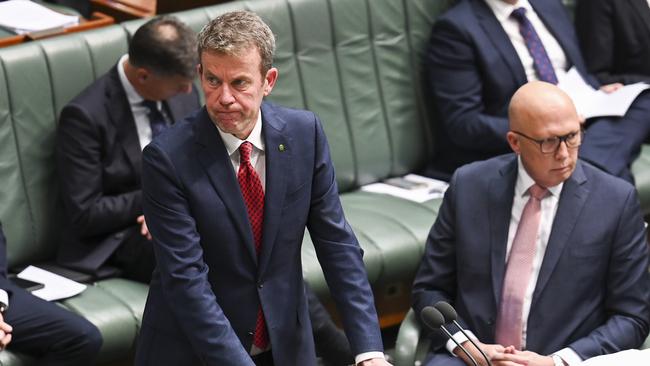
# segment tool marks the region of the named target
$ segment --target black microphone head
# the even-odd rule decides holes
[[[457,318],[457,314],[454,308],[448,303],[443,301],[438,301],[434,306],[443,316],[446,324],[456,320]]]
[[[440,311],[435,308],[431,306],[426,306],[428,307],[423,308],[421,312],[421,318],[424,324],[431,329],[439,329],[445,323],[444,318]]]

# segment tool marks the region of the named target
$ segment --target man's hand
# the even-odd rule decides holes
[[[141,234],[147,238],[148,240],[152,240],[152,237],[147,227],[144,215],[141,215],[137,217],[137,223],[141,225]]]
[[[11,332],[13,331],[12,327],[8,324],[4,322],[4,319],[2,314],[0,312],[0,351],[5,349],[7,345],[11,342],[12,336]]]
[[[503,354],[513,354],[517,351],[511,346],[505,347],[498,344],[484,344],[477,340],[476,343],[491,361],[501,358]],[[465,341],[462,345],[480,366],[488,366],[483,356],[469,341]],[[454,354],[464,361],[465,364],[469,366],[474,366],[472,362],[458,346],[454,350]],[[514,366],[518,364],[509,361],[506,363],[500,363],[499,366]],[[494,361],[492,365],[497,365]]]
[[[623,87],[624,85],[620,83],[614,83],[610,84],[602,85],[600,88],[600,90],[608,94],[611,93],[612,93]]]
[[[371,359],[365,360],[359,363],[358,366],[393,366],[384,359],[380,358],[373,358]]]
[[[554,362],[551,356],[543,356],[531,351],[516,351],[513,353],[504,353],[492,359],[494,365],[509,365],[516,364],[530,366],[554,366]]]

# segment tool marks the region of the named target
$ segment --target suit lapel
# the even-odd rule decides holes
[[[223,142],[216,128],[204,108],[198,115],[194,128],[198,146],[197,157],[209,178],[212,185],[226,207],[235,226],[243,239],[243,244],[254,262],[257,263],[257,259],[251,227],[248,219],[248,215],[230,158]]]
[[[137,182],[140,183],[141,161],[141,148],[135,123],[128,99],[119,79],[119,76],[116,65],[110,70],[110,86],[107,92],[106,108],[105,109],[109,114],[109,118],[115,127],[116,133],[116,140],[121,144],[132,167],[137,174],[135,174]]]
[[[566,21],[567,16],[564,7],[560,8],[561,14],[557,14],[556,10],[551,7],[556,3],[545,0],[530,0],[530,3],[539,17],[546,26],[549,31],[560,45],[566,56],[570,65],[574,65],[582,74],[586,81],[586,68],[582,61],[582,57],[576,43],[569,41],[574,38],[573,23]]]
[[[516,85],[522,85],[526,83],[527,79],[524,68],[512,43],[499,22],[491,10],[484,1],[480,0],[471,2],[474,12],[485,34],[492,42],[511,72]]]
[[[274,112],[271,106],[265,103],[262,107],[263,129],[263,135],[265,142],[266,168],[266,182],[263,231],[263,241],[260,258],[259,275],[263,274],[269,262],[277,234],[279,229],[282,209],[287,185],[286,178],[288,169],[290,168],[292,148],[291,140],[283,133],[286,123],[278,116]],[[281,144],[285,147],[282,151],[279,147]]]
[[[648,33],[650,35],[650,9],[646,0],[627,0],[632,7],[632,12],[638,14],[642,19]]]
[[[490,182],[488,195],[489,199],[489,219],[490,241],[491,265],[492,280],[496,309],[500,300],[504,276],[505,276],[506,253],[509,227],[514,197],[514,192],[517,175],[517,159],[515,156],[508,164],[500,169],[499,176]]]
[[[535,304],[538,297],[542,292],[550,277],[554,270],[556,265],[568,243],[568,240],[588,196],[589,191],[587,181],[581,163],[578,162],[575,170],[571,177],[565,182],[559,199],[557,211],[538,278],[532,300],[532,304]]]

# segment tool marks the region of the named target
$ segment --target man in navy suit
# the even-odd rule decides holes
[[[7,279],[6,241],[0,224],[0,351],[6,348],[13,351],[29,355],[35,358],[39,366],[85,366],[93,364],[102,344],[102,338],[98,329],[87,320],[53,303],[45,301],[30,294]]]
[[[56,157],[62,202],[68,217],[57,259],[61,265],[103,277],[106,264],[120,269],[125,277],[148,283],[155,264],[153,251],[142,210],[141,173],[141,151],[159,131],[188,115],[199,107],[198,93],[192,84],[196,71],[196,35],[190,28],[175,18],[166,16],[152,19],[138,29],[130,42],[129,50],[108,73],[99,78],[63,108],[57,132]]]
[[[539,80],[550,81],[536,69],[546,63],[556,78],[574,66],[586,81],[596,88],[612,92],[618,85],[601,86],[588,72],[581,54],[573,26],[560,0],[461,0],[438,19],[434,26],[427,56],[429,78],[436,109],[436,152],[431,166],[432,174],[447,177],[458,167],[469,162],[486,159],[509,151],[506,136],[508,128],[507,114],[508,102],[516,90],[528,81]],[[633,181],[629,168],[631,162],[638,156],[641,145],[650,134],[650,93],[640,95],[623,118],[593,118],[586,121],[589,137],[581,149],[580,156],[614,175]],[[522,36],[531,29],[535,32],[539,48],[528,42],[533,38]],[[516,16],[514,10],[523,8],[523,15]],[[531,44],[537,52],[529,51]],[[547,57],[540,56],[540,48]]]
[[[167,131],[145,149],[143,157],[144,212],[153,237],[157,266],[152,279],[137,348],[136,365],[316,365],[316,360],[303,283],[301,263],[301,245],[305,227],[309,230],[332,295],[338,306],[351,347],[358,365],[386,365],[373,297],[362,260],[362,251],[343,214],[327,142],[319,119],[311,112],[285,108],[261,101],[271,92],[279,72],[271,65],[276,42],[270,29],[256,14],[240,11],[225,14],[211,21],[199,34],[200,77],[207,105],[191,117]]]
[[[415,279],[413,293],[413,308],[419,314],[423,308],[445,300],[456,308],[461,325],[470,331],[495,365],[575,365],[591,357],[641,346],[650,329],[650,279],[648,275],[648,247],[637,195],[633,186],[578,159],[578,147],[590,137],[582,134],[579,118],[569,97],[554,85],[537,81],[525,85],[513,96],[509,111],[510,127],[506,138],[514,153],[460,167],[452,177],[437,219],[429,234],[423,259]],[[427,365],[472,365],[452,343],[436,339]],[[455,338],[480,360],[481,356],[465,339],[456,334]]]

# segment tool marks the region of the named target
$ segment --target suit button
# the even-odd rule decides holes
[[[248,333],[249,336],[253,336],[254,334],[254,332],[250,331]]]
[[[494,320],[495,319],[491,318],[489,319],[488,319],[486,323],[488,324],[486,325],[492,325],[494,324]]]
[[[263,288],[263,284],[262,283],[258,283],[258,288],[262,289]]]

